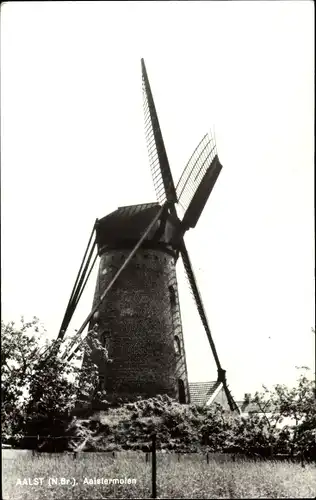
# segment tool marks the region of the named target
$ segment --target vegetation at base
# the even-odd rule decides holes
[[[1,414],[3,438],[18,447],[37,448],[43,451],[83,450],[90,451],[113,450],[150,450],[152,432],[156,433],[158,449],[181,452],[197,452],[202,449],[214,452],[230,452],[270,457],[278,454],[303,455],[308,460],[316,459],[316,406],[314,385],[303,372],[300,376],[297,384],[293,389],[279,384],[270,392],[266,389],[250,398],[261,410],[261,415],[253,413],[245,417],[227,412],[218,404],[210,408],[191,405],[182,405],[164,395],[144,400],[140,398],[114,406],[106,402],[106,394],[98,389],[98,365],[90,358],[92,350],[98,353],[100,363],[109,362],[106,349],[100,343],[96,329],[90,332],[91,344],[83,343],[88,362],[80,365],[61,359],[60,351],[67,351],[67,341],[47,343],[40,347],[40,338],[44,333],[37,318],[28,323],[22,318],[21,325],[17,326],[13,323],[1,324],[2,345],[1,358],[2,392],[2,405]],[[93,414],[87,413],[86,417],[73,417],[73,409],[79,401],[84,406],[88,401],[104,406],[104,410]],[[293,425],[280,426],[284,418],[292,418]],[[33,436],[44,436],[38,440]]]
[[[304,452],[304,456],[307,460],[316,458],[315,423],[315,401],[314,405],[314,416],[308,421],[306,417],[301,423],[297,423],[292,429],[288,426],[280,428],[275,425],[281,418],[261,416],[254,414],[244,417],[226,412],[218,405],[211,407],[198,407],[194,405],[182,405],[174,401],[167,396],[159,396],[155,398],[127,403],[118,408],[110,408],[106,411],[100,412],[87,420],[73,419],[67,431],[71,435],[80,435],[82,439],[69,441],[69,449],[82,449],[89,451],[114,450],[134,450],[151,451],[151,436],[155,432],[157,449],[173,452],[189,453],[202,451],[240,453],[252,456],[269,457],[279,454],[289,454],[293,457]],[[306,412],[309,418],[311,409],[308,405]]]
[[[36,317],[27,323],[22,316],[19,326],[12,322],[7,324],[1,323],[1,401],[1,427],[3,439],[27,447],[35,447],[34,439],[29,439],[23,436],[44,435],[50,435],[57,436],[64,435],[71,419],[71,412],[76,404],[84,404],[87,399],[100,403],[104,402],[105,392],[98,390],[99,372],[97,362],[106,364],[109,360],[107,350],[101,344],[96,327],[89,331],[89,342],[83,342],[81,348],[71,362],[66,359],[62,359],[61,353],[68,353],[73,337],[68,337],[64,340],[45,340],[46,332]],[[84,350],[86,358],[86,363],[79,362]],[[93,361],[91,355],[93,349],[94,353]]]
[[[97,453],[85,453],[81,459],[73,459],[72,455],[62,454],[40,454],[34,457],[28,456],[18,456],[14,459],[3,460],[3,498],[13,500],[21,499],[26,500],[58,500],[62,498],[81,500],[104,498],[151,498],[151,463],[145,461],[145,453],[121,452],[115,458]],[[157,498],[314,498],[316,489],[315,466],[311,464],[302,469],[301,464],[272,462],[256,463],[242,460],[234,462],[228,460],[224,464],[212,459],[208,464],[204,455],[198,454],[183,456],[179,462],[174,454],[168,455],[157,452]],[[76,478],[76,485],[57,485],[50,488],[45,481],[43,485],[27,486],[16,486],[17,479],[33,477],[36,469],[36,477]],[[136,485],[103,485],[82,484],[85,477],[90,478],[136,478]],[[19,450],[6,450],[4,451],[18,454]]]

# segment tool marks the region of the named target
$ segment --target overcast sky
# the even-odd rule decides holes
[[[144,56],[174,179],[176,183],[193,150],[206,131],[215,126],[217,149],[223,168],[198,225],[187,233],[186,240],[221,362],[235,398],[261,388],[261,384],[293,383],[297,376],[295,365],[306,365],[314,369],[314,262],[314,2],[280,2],[8,2],[1,6],[2,242],[2,314],[4,321],[37,315],[53,338],[57,334],[94,221],[120,206],[155,201],[144,135],[140,59]],[[189,377],[191,381],[215,380],[216,369],[206,337],[183,277],[183,270],[179,263],[179,284]],[[96,276],[94,272],[70,328],[78,328],[90,311]]]

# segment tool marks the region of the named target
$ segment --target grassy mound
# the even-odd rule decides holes
[[[156,433],[157,445],[158,449],[182,452],[180,451],[193,452],[200,450],[203,439],[203,428],[211,415],[214,419],[214,411],[192,405],[181,405],[165,395],[149,399],[126,403],[116,408],[110,408],[106,411],[101,411],[86,419],[74,418],[67,429],[69,450],[96,451],[130,450],[150,451],[152,433]]]

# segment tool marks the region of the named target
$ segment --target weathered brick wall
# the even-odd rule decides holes
[[[175,344],[178,343],[178,349],[176,353],[176,368],[177,390],[177,395],[179,400],[179,386],[178,381],[183,380],[185,395],[185,402],[188,403],[190,402],[190,396],[186,360],[185,353],[185,349],[182,326],[180,307],[178,288],[175,265],[173,268],[169,274],[169,287],[171,287],[174,292],[175,298],[174,303],[171,302],[171,310],[173,330],[174,334]]]
[[[100,308],[98,322],[100,335],[104,339],[113,362],[100,367],[100,374],[105,377],[105,386],[109,399],[120,397],[129,397],[137,394],[147,397],[163,394],[167,394],[172,397],[178,397],[178,377],[183,380],[187,402],[189,395],[186,364],[181,322],[174,258],[165,251],[141,248],[123,271],[107,295]],[[101,256],[94,303],[98,300],[107,285],[130,253],[128,249],[114,249],[105,251]],[[175,353],[175,335],[179,338],[180,354]]]

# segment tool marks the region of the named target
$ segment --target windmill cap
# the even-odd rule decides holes
[[[161,207],[157,202],[151,203],[119,207],[118,209],[99,220],[97,228],[97,242],[99,249],[104,246],[116,244],[125,241],[138,241],[154,218],[157,214]],[[147,239],[149,241],[159,226],[158,220],[157,223],[152,229],[148,235]]]

